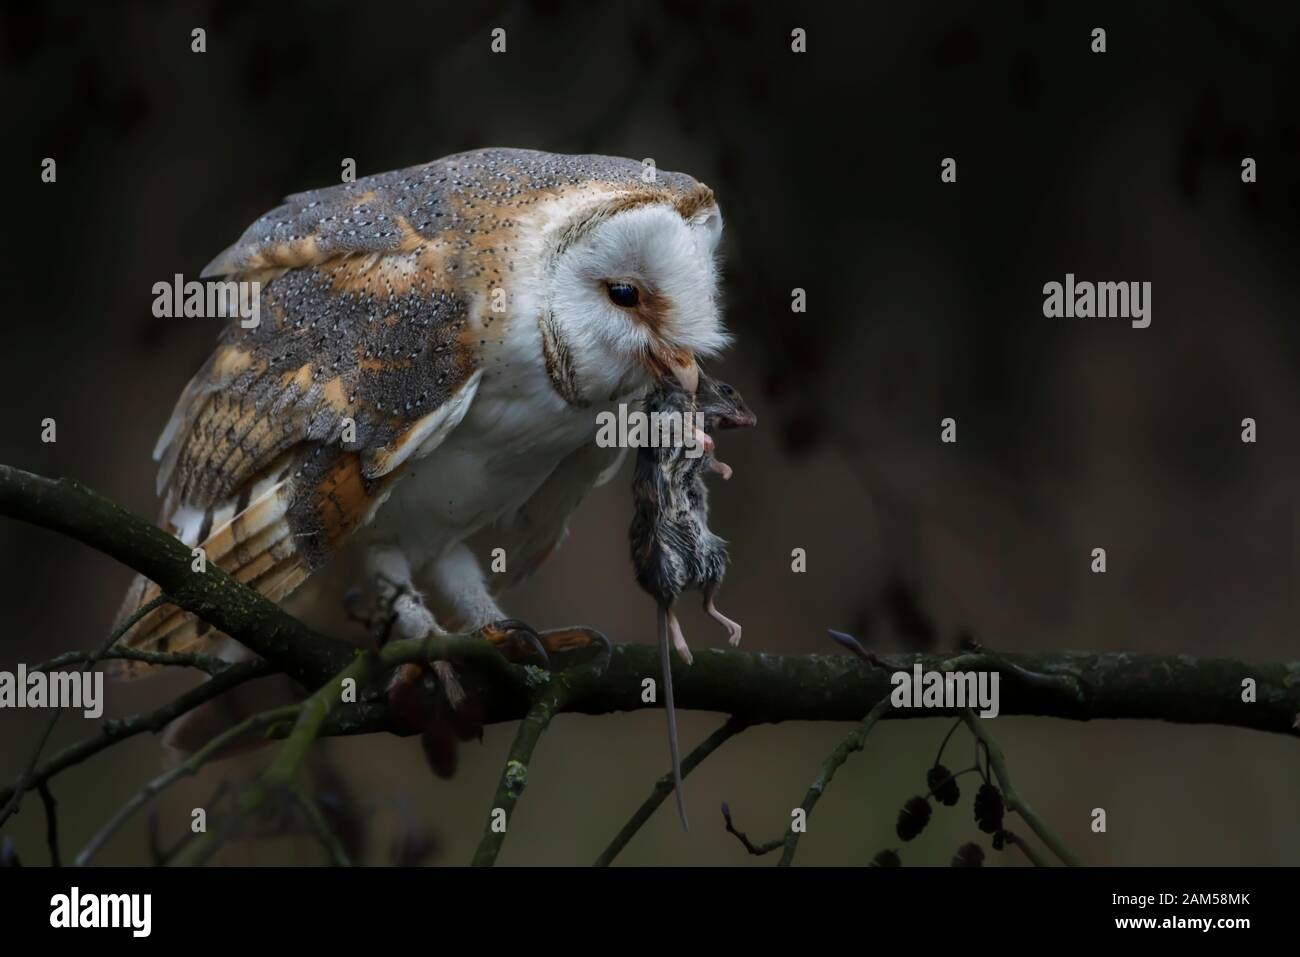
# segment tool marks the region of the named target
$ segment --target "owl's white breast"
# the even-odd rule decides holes
[[[546,375],[538,324],[527,321],[527,310],[504,327],[483,326],[482,380],[463,420],[437,448],[408,466],[406,474],[357,540],[363,544],[382,542],[397,544],[417,568],[437,559],[450,548],[526,502],[565,456],[595,436],[597,414],[613,404],[594,404],[581,410],[562,400]]]

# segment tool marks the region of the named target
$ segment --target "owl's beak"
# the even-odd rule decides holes
[[[686,392],[693,393],[697,391],[700,371],[694,356],[689,350],[661,347],[652,350],[647,356],[647,364],[654,378],[662,379],[670,376],[676,380]]]

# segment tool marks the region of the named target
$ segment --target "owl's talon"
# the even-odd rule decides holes
[[[541,632],[539,636],[544,647],[552,655],[558,654],[563,656],[595,648],[597,653],[590,660],[596,664],[598,670],[603,670],[610,660],[612,653],[612,645],[607,636],[597,630],[581,626],[553,629]]]
[[[549,667],[549,658],[546,649],[533,629],[518,619],[502,619],[484,625],[478,632],[479,636],[496,646],[498,651],[508,660],[513,661],[526,657],[540,658],[543,666]]]
[[[397,727],[407,733],[417,733],[424,727],[426,719],[422,686],[425,669],[421,665],[414,663],[406,663],[397,667],[391,675],[385,691],[390,712]]]

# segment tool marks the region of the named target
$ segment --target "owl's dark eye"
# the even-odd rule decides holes
[[[609,282],[607,286],[607,291],[610,301],[619,306],[628,308],[636,306],[639,301],[639,290],[634,284],[623,282]]]

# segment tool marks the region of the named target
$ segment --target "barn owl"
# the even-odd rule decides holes
[[[610,476],[617,451],[595,447],[596,415],[644,393],[653,380],[671,376],[693,391],[699,374],[695,358],[716,355],[729,341],[719,314],[716,255],[723,222],[711,189],[687,175],[660,171],[628,159],[487,148],[294,196],[256,221],[201,274],[260,283],[260,323],[227,325],[213,353],[183,391],[155,447],[163,526],[212,562],[273,600],[281,600],[343,549],[363,549],[369,567],[425,596],[443,626],[473,631],[507,619],[469,544],[477,533],[508,550],[508,585],[528,574],[563,537],[567,517],[588,490]],[[141,620],[123,639],[130,648],[228,652],[234,645],[190,614],[165,605]],[[158,586],[137,578],[124,602],[124,616],[157,595]]]

